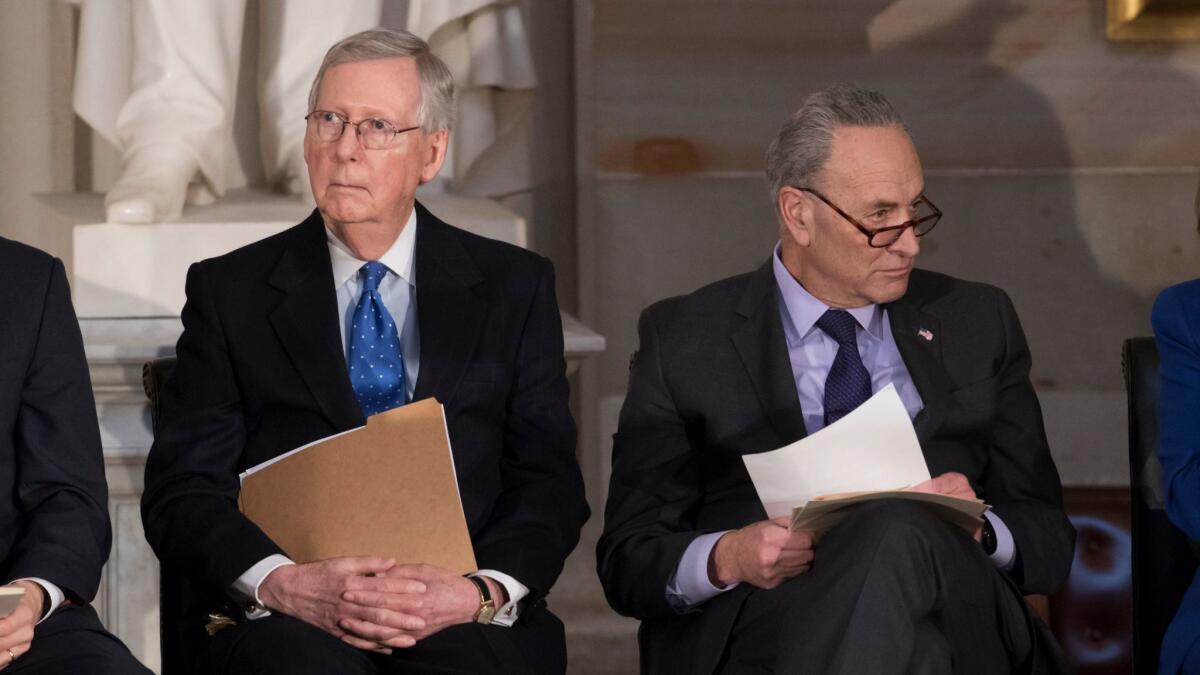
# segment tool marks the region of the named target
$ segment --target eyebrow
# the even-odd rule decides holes
[[[901,205],[893,200],[877,199],[870,203],[866,208],[873,210],[884,208],[895,208]],[[924,187],[922,190],[918,192],[916,196],[909,200],[909,203],[917,202],[924,194]]]

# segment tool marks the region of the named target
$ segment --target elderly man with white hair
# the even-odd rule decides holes
[[[446,156],[453,98],[451,74],[422,40],[402,31],[373,30],[350,36],[330,48],[313,84],[303,150],[318,210],[292,229],[190,268],[176,373],[162,393],[159,429],[148,461],[143,513],[147,538],[164,563],[182,571],[203,593],[188,609],[185,637],[203,672],[348,673],[429,672],[561,672],[566,668],[563,624],[546,608],[546,598],[589,513],[575,456],[575,427],[569,411],[562,331],[551,263],[534,253],[466,233],[442,222],[414,200],[416,187],[435,178]],[[444,404],[463,508],[480,570],[464,577],[437,567],[370,557],[347,557],[297,564],[237,508],[238,472],[308,442],[362,425],[366,416],[430,396]],[[371,389],[349,373],[366,364],[391,374]],[[234,624],[205,635],[206,617],[217,612]],[[352,324],[370,320],[375,331],[351,331]]]

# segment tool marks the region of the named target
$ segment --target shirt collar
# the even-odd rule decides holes
[[[395,242],[379,259],[388,269],[415,287],[414,251],[417,222],[415,207]],[[334,285],[337,289],[354,277],[365,262],[355,257],[344,243],[327,227],[326,232],[327,243],[332,265]]]
[[[791,275],[782,262],[780,252],[780,244],[776,243],[772,257],[774,274],[787,315],[795,332],[795,339],[803,339],[813,330],[817,321],[830,307],[813,296]],[[879,304],[871,304],[846,310],[868,334],[877,339],[882,339],[883,309]]]

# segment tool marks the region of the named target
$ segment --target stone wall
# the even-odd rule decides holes
[[[1200,272],[1200,243],[1192,213],[1200,154],[1200,44],[1116,45],[1104,39],[1104,3],[1093,0],[678,1],[597,0],[581,3],[592,18],[580,49],[580,121],[582,317],[609,338],[609,349],[592,372],[598,409],[613,411],[624,391],[629,354],[636,346],[636,317],[645,304],[760,265],[776,239],[776,225],[763,177],[763,151],[783,121],[810,91],[828,83],[850,80],[885,92],[907,120],[926,168],[927,194],[947,215],[924,243],[920,266],[999,285],[1010,293],[1020,313],[1034,353],[1034,378],[1046,412],[1048,432],[1066,484],[1117,485],[1127,481],[1125,414],[1119,355],[1122,338],[1149,333],[1150,302],[1162,287]],[[599,445],[612,427],[611,413],[593,428]]]

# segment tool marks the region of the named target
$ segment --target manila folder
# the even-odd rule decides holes
[[[426,399],[369,417],[364,427],[317,442],[244,476],[239,499],[240,509],[296,562],[308,562],[332,557],[374,555],[393,558],[399,563],[430,563],[458,573],[474,572],[477,568],[458,489],[443,408],[435,399]]]

